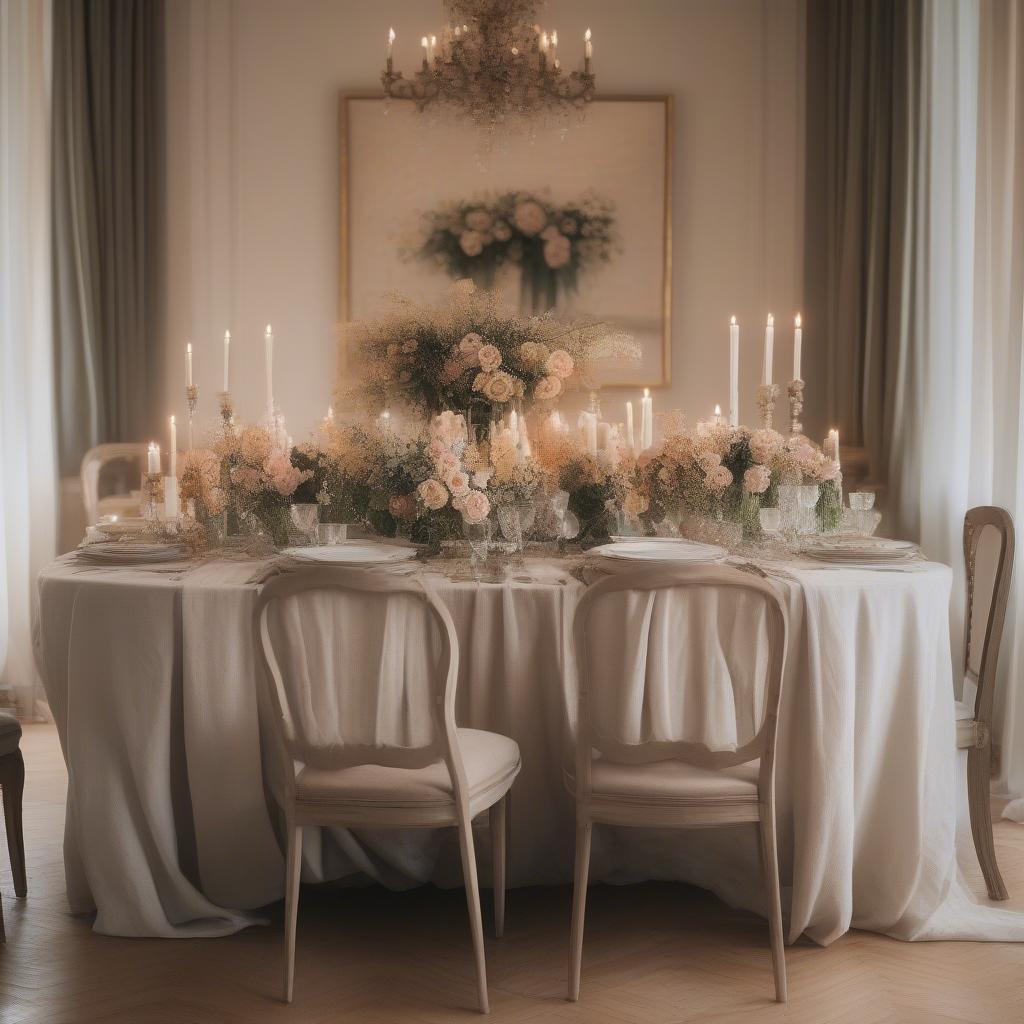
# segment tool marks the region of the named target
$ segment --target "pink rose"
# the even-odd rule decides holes
[[[561,380],[556,376],[548,376],[540,379],[535,386],[534,393],[536,398],[540,401],[547,401],[555,398],[560,394],[562,387]]]
[[[483,209],[476,209],[471,211],[466,215],[465,220],[466,226],[476,232],[486,232],[491,228],[493,221],[491,214],[487,211]]]
[[[478,355],[479,362],[481,369],[487,372],[493,372],[501,365],[502,357],[500,352],[497,347],[491,344],[486,344],[479,348]]]
[[[547,222],[547,216],[543,208],[536,202],[532,200],[526,200],[517,204],[514,209],[513,218],[515,224],[522,234],[531,237],[539,233],[545,226]]]
[[[478,255],[482,252],[484,245],[484,237],[480,232],[472,230],[466,230],[460,235],[459,242],[460,247],[465,254],[470,257],[474,257]]]
[[[444,507],[448,501],[448,493],[443,484],[437,479],[431,478],[422,482],[418,488],[419,495],[425,506],[429,509],[435,511]]]
[[[552,352],[548,357],[546,361],[545,367],[548,373],[558,378],[565,379],[572,375],[574,368],[574,362],[569,353],[564,350],[559,349]]]
[[[466,473],[460,469],[448,476],[447,483],[453,495],[457,496],[464,496],[469,490],[469,479]]]
[[[438,475],[441,479],[445,479],[460,468],[460,462],[452,453],[446,451],[435,460],[435,465]]]
[[[568,239],[560,235],[545,242],[543,250],[545,262],[551,269],[558,269],[569,264],[571,257],[571,244]]]
[[[755,465],[745,471],[743,485],[746,492],[753,494],[759,494],[763,493],[768,489],[770,482],[770,473],[766,466],[762,465]]]
[[[770,463],[781,451],[785,444],[784,437],[772,429],[764,428],[753,432],[749,442],[752,455],[757,462],[764,464]]]
[[[486,496],[482,491],[472,490],[461,499],[461,511],[466,522],[472,524],[479,523],[486,519],[490,511],[490,505]]]
[[[725,467],[720,465],[714,467],[708,471],[705,477],[705,484],[710,491],[719,491],[723,490],[733,482],[733,474]]]

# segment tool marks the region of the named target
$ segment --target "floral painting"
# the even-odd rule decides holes
[[[446,202],[422,216],[404,256],[433,262],[454,279],[470,278],[480,287],[491,288],[501,267],[517,267],[520,272],[520,305],[524,312],[540,313],[556,308],[560,292],[577,292],[579,275],[610,260],[617,250],[612,202],[589,192],[573,202],[557,203],[544,193],[523,192],[476,196],[467,200]]]
[[[339,278],[339,322],[372,321],[385,314],[395,293],[419,303],[435,303],[455,281],[468,278],[485,290],[494,290],[523,316],[551,314],[569,322],[583,317],[615,324],[637,341],[640,357],[603,360],[596,375],[600,386],[661,386],[670,382],[671,268],[671,101],[670,97],[598,98],[588,106],[586,118],[567,127],[540,123],[529,136],[498,137],[489,151],[481,152],[479,133],[455,120],[419,117],[412,103],[359,97],[341,99]]]

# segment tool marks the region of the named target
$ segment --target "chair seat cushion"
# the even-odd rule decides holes
[[[320,802],[362,804],[386,807],[449,806],[455,802],[448,768],[442,760],[421,768],[400,768],[368,764],[332,770],[304,767],[296,778],[296,797],[301,802]],[[472,807],[483,796],[493,797],[486,806],[500,798],[510,787],[520,768],[520,752],[516,741],[499,734],[460,727],[457,732],[469,787],[469,801]]]
[[[726,799],[757,800],[758,761],[719,770],[705,770],[674,759],[645,764],[624,764],[597,757],[592,764],[592,787],[594,796],[650,803],[696,803]],[[570,791],[575,792],[574,780],[569,778]]]
[[[18,749],[22,732],[21,723],[13,716],[4,712],[0,712],[0,756],[13,753]]]

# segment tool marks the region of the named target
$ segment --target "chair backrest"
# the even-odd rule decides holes
[[[139,464],[141,477],[141,469],[145,464],[147,445],[143,443],[114,443],[98,445],[87,451],[82,460],[80,474],[87,527],[95,524],[98,517],[99,498],[99,481],[104,466],[116,461],[132,461]]]
[[[980,506],[971,509],[965,514],[963,538],[967,588],[965,643],[965,701],[970,702],[969,686],[974,685],[974,717],[987,725],[991,723],[995,676],[1011,580],[1015,543],[1013,520],[1004,509],[991,506]]]
[[[720,769],[760,759],[762,785],[773,779],[776,729],[788,635],[786,608],[773,588],[764,580],[726,566],[703,566],[648,569],[605,577],[590,587],[580,600],[574,620],[574,640],[579,686],[576,728],[576,775],[578,792],[589,791],[593,750],[612,761],[639,764],[676,758],[699,768]],[[730,679],[742,661],[763,677],[763,687],[751,695],[752,705],[761,704],[750,712],[748,737],[735,736],[722,743],[660,736],[642,692],[653,674],[662,673],[671,684],[660,710],[663,717],[679,724],[677,710],[686,707],[686,687],[710,669],[708,635],[722,628],[729,634],[712,638],[720,656],[714,670]],[[634,679],[623,679],[608,671],[609,662],[621,667],[608,642],[620,647]],[[601,629],[592,626],[596,611],[617,598],[607,611],[618,618]],[[705,696],[687,705],[692,717],[702,717],[710,708]],[[623,598],[633,602],[627,622],[622,620]],[[699,633],[705,644],[685,646],[688,639]],[[627,717],[626,736],[611,732]],[[596,692],[602,675],[611,695]],[[608,707],[621,720],[609,726]],[[730,623],[739,621],[742,617],[742,631],[738,636]],[[695,625],[692,630],[680,625],[687,616]],[[731,695],[718,704],[732,705]],[[658,602],[684,602],[678,604],[658,606]],[[595,643],[605,646],[595,653]]]
[[[464,769],[456,738],[454,712],[459,654],[453,622],[447,608],[418,579],[354,569],[318,566],[281,574],[264,585],[253,610],[256,647],[261,656],[262,709],[268,718],[282,779],[287,787],[293,783],[295,762],[330,769],[369,763],[414,769],[443,759],[449,767],[456,794],[467,792]]]

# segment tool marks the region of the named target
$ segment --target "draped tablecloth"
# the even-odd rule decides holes
[[[86,569],[65,557],[41,574],[38,654],[69,772],[65,857],[69,901],[74,911],[96,910],[95,930],[125,936],[226,935],[259,919],[252,912],[283,895],[283,862],[276,810],[264,784],[251,615],[263,566],[252,562],[207,562],[179,574],[134,568]],[[958,777],[948,619],[951,572],[929,563],[912,572],[795,568],[772,579],[789,609],[790,639],[780,712],[776,783],[780,852],[788,933],[827,944],[853,926],[901,937],[1024,940],[1024,916],[972,902],[957,867],[957,813],[964,781]],[[419,569],[452,612],[461,648],[457,722],[510,735],[520,745],[523,767],[512,793],[511,885],[564,883],[572,880],[573,806],[563,784],[575,691],[570,639],[572,612],[584,586],[556,564],[526,564],[528,579],[478,584]],[[613,882],[676,878],[710,889],[732,904],[764,912],[754,830],[643,830],[596,827],[591,878]],[[426,882],[462,884],[453,831],[305,830],[303,879],[377,880],[394,889]],[[713,741],[723,711],[712,704],[680,705],[674,654],[636,664],[637,616],[624,605],[600,632],[609,670],[639,673],[643,728],[661,738],[690,738],[696,713],[705,716],[696,733]],[[705,659],[724,673],[758,634],[734,615],[727,629],[720,609],[697,598],[666,624],[662,647],[675,636],[699,637]],[[488,844],[477,844],[485,879]]]

